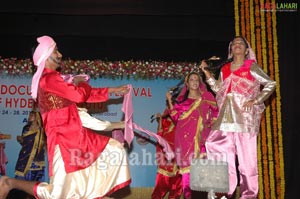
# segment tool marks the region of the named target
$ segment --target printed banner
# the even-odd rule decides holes
[[[9,77],[1,76],[0,85],[0,133],[11,135],[10,139],[4,139],[0,140],[1,143],[5,143],[5,151],[8,161],[6,168],[6,175],[13,177],[17,158],[21,147],[16,138],[17,135],[21,135],[23,126],[27,123],[27,116],[35,104],[30,95],[30,91],[31,77]],[[128,84],[133,85],[133,105],[134,113],[133,118],[134,122],[145,129],[156,132],[157,122],[150,123],[150,116],[158,112],[162,113],[166,104],[165,95],[168,90],[179,82],[179,80],[164,80],[160,79],[154,80],[129,80],[91,79],[90,82],[93,87],[110,87]],[[135,137],[131,146],[128,150],[128,156],[132,179],[131,187],[153,187],[155,182],[157,166],[156,167],[155,152],[156,140],[152,138],[148,138],[143,132],[135,131]],[[123,100],[122,96],[111,95],[110,100],[104,103],[88,104],[86,107],[93,116],[102,120],[115,121],[123,120],[124,115],[121,109]]]

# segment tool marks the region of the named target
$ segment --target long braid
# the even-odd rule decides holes
[[[233,58],[228,58],[230,59],[227,59],[219,64],[215,66],[211,66],[207,67],[207,70],[211,71],[209,72],[214,72],[219,71],[222,67],[228,63],[233,61]]]
[[[180,104],[181,103],[188,99],[189,91],[190,90],[186,90],[186,91],[183,96],[183,98],[179,101],[176,100],[176,103]]]

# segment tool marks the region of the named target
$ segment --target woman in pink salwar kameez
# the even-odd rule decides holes
[[[202,62],[201,67],[207,78],[207,82],[215,93],[220,112],[218,118],[213,127],[213,131],[207,139],[206,145],[209,158],[214,158],[209,154],[215,154],[224,155],[227,159],[229,171],[229,189],[228,196],[230,197],[234,192],[238,183],[236,170],[236,156],[238,160],[238,168],[240,176],[240,185],[241,199],[257,198],[258,192],[258,178],[257,155],[257,136],[260,127],[261,115],[264,110],[265,106],[263,102],[270,96],[275,89],[276,83],[257,65],[254,53],[245,38],[239,36],[230,41],[228,57],[229,61],[221,69],[219,80],[215,80],[208,70],[206,70],[207,64]]]
[[[185,85],[174,105],[173,106],[172,97],[169,91],[166,95],[169,103],[171,117],[176,124],[175,135],[175,142],[174,142],[176,157],[176,161],[179,166],[182,177],[182,183],[184,198],[187,199],[192,197],[192,192],[190,188],[190,167],[192,159],[206,152],[205,147],[205,141],[217,116],[218,111],[216,102],[214,96],[206,89],[206,85],[202,82],[202,78],[198,73],[192,72],[186,78]]]

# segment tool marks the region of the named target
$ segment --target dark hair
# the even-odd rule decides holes
[[[228,63],[233,61],[233,58],[228,58],[230,59],[227,59],[216,65],[215,66],[211,66],[207,68],[210,72],[215,72],[219,70],[225,65]]]
[[[195,72],[193,72],[189,73],[186,77],[186,81],[185,83],[188,81],[191,75],[197,75],[199,78],[199,82],[200,82],[199,86],[200,88],[201,84],[205,84],[204,83],[202,79],[202,77],[199,73]],[[186,100],[187,100],[189,94],[189,90],[187,89],[183,96],[183,97],[180,101],[176,101],[176,103],[179,103],[177,104],[184,102]]]

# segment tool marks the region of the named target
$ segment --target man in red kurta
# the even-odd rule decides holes
[[[76,104],[86,102],[102,102],[108,100],[108,93],[126,93],[130,90],[125,86],[106,88],[93,88],[85,82],[85,79],[79,77],[74,80],[73,84],[66,83],[61,76],[56,70],[60,63],[62,56],[52,38],[48,36],[38,37],[38,45],[33,56],[34,63],[37,67],[37,70],[33,77],[31,89],[33,98],[37,100],[42,116],[47,137],[50,183],[21,181],[3,176],[0,180],[1,189],[0,192],[0,199],[4,199],[10,189],[16,188],[33,195],[37,198],[62,198],[66,199],[71,198],[102,198],[127,185],[131,182],[125,150],[121,144],[115,140],[109,138],[95,133],[89,129],[83,127],[78,112]]]

